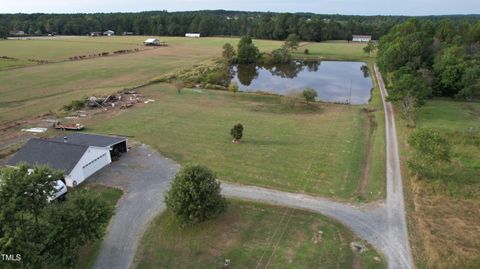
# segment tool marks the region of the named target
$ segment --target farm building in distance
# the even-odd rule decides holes
[[[186,32],[185,37],[194,38],[200,38],[201,36],[201,34],[199,33],[187,33]]]
[[[352,41],[355,42],[368,42],[372,40],[372,36],[370,35],[353,35]]]
[[[16,30],[18,31],[10,31],[9,34],[13,36],[16,36],[25,35],[25,32],[20,30]]]
[[[166,43],[154,38],[150,38],[146,40],[145,39],[144,44],[146,46],[166,46]]]
[[[115,35],[115,32],[111,30],[108,30],[104,32],[103,35],[106,36],[111,36]]]
[[[74,187],[86,180],[90,176],[109,164],[114,160],[118,159],[121,154],[127,152],[127,139],[122,137],[109,136],[79,133],[75,133],[62,137],[58,137],[51,139],[44,139],[32,138],[16,153],[8,163],[11,166],[16,166],[21,163],[25,163],[31,167],[38,165],[48,165],[50,168],[60,170],[64,172],[66,185],[70,187]]]

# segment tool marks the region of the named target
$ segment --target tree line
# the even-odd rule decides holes
[[[383,72],[390,90],[390,100],[398,101],[401,105],[404,117],[411,126],[415,125],[416,108],[422,105],[427,98],[435,96],[451,97],[466,100],[472,100],[480,97],[480,21],[473,22],[447,19],[438,21],[411,19],[404,23],[393,27],[391,31],[380,39],[378,46],[378,63]]]
[[[375,40],[386,34],[393,26],[406,21],[409,17],[401,16],[361,16],[339,15],[323,15],[308,13],[282,13],[260,12],[246,12],[218,10],[214,11],[202,11],[180,12],[155,11],[135,13],[104,13],[82,14],[0,14],[0,36],[5,37],[11,31],[22,31],[30,35],[39,35],[53,32],[64,35],[83,35],[96,31],[112,30],[120,34],[124,32],[132,32],[139,35],[151,35],[182,36],[188,32],[200,32],[204,36],[237,36],[248,35],[254,38],[280,40],[285,40],[289,34],[296,34],[303,40],[308,41],[339,40],[350,40],[353,34],[371,34]],[[449,16],[455,20],[476,20],[479,16]],[[430,20],[438,20],[443,17],[421,17]]]

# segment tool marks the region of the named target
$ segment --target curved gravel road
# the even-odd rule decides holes
[[[383,80],[375,64],[375,73],[380,88],[384,106],[386,120],[387,164],[387,197],[386,201],[364,204],[355,204],[341,203],[324,198],[279,191],[257,187],[232,184],[223,182],[222,191],[226,196],[266,202],[320,213],[338,220],[351,229],[359,236],[366,240],[386,256],[389,269],[414,269],[410,249],[404,209],[403,190],[393,108],[391,104],[385,101],[387,94]],[[116,214],[111,221],[107,235],[94,267],[96,269],[111,268],[126,269],[132,267],[134,256],[141,236],[151,220],[165,209],[163,195],[168,188],[171,180],[180,166],[152,150],[147,146],[143,145],[134,148],[118,161],[105,168],[95,175],[93,182],[122,188],[125,192],[117,207]]]

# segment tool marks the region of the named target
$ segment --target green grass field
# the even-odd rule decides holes
[[[92,268],[95,261],[100,251],[101,247],[102,240],[99,240],[83,247],[80,251],[79,256],[79,261],[75,268],[78,269],[85,269]],[[100,185],[88,185],[88,184],[82,187],[90,191],[94,192],[98,195],[111,206],[115,207],[118,201],[121,197],[123,193],[121,190],[115,188],[107,187]]]
[[[185,89],[179,95],[170,85],[158,84],[142,89],[142,92],[157,101],[142,107],[135,107],[114,118],[108,119],[98,118],[88,124],[90,132],[100,132],[134,136],[136,140],[149,144],[167,156],[181,163],[196,162],[206,165],[218,173],[219,178],[228,181],[320,195],[346,200],[356,199],[358,195],[357,190],[362,181],[368,129],[365,125],[369,119],[361,106],[352,106],[328,104],[300,105],[292,110],[284,104],[279,96],[239,93],[235,95],[229,92]],[[364,200],[374,200],[384,196],[384,175],[375,175],[368,180]],[[245,127],[243,143],[239,144],[231,143],[230,128],[240,121]],[[374,151],[383,152],[384,148],[377,147]]]
[[[142,44],[143,40],[141,40],[118,37],[107,38],[99,37],[92,38],[92,37],[71,37],[66,38],[39,39],[25,40],[8,40],[0,41],[0,56],[7,56],[23,60],[31,59],[53,61],[59,61],[66,60],[70,57],[75,56],[94,54],[105,52],[112,52],[118,50],[126,49],[145,48]]]
[[[370,62],[375,59],[374,55],[369,56],[363,52],[363,48],[367,45],[365,43],[361,43],[341,41],[328,41],[330,42],[310,43],[303,43],[301,47],[297,51],[293,53],[293,56],[298,58],[317,59],[340,60],[348,60],[365,61]],[[304,53],[305,49],[309,49],[309,54],[307,55]]]
[[[480,103],[458,102],[444,99],[427,101],[426,105],[419,109],[417,127],[422,128],[434,128],[449,139],[452,146],[452,163],[439,172],[436,178],[425,180],[418,180],[411,177],[406,183],[409,187],[407,212],[410,217],[410,236],[415,260],[418,268],[446,268],[480,268],[480,262],[480,233],[476,232],[480,230],[480,218],[478,212],[480,205]],[[399,131],[401,151],[404,159],[405,179],[409,179],[405,161],[410,152],[406,141],[409,131],[403,125],[401,120],[397,125]]]
[[[221,48],[223,44],[229,42],[236,46],[239,38],[208,38],[192,39],[180,37],[158,37],[162,40],[167,42],[169,46],[129,54],[95,58],[77,61],[70,61],[31,66],[32,62],[25,61],[30,58],[53,61],[60,61],[72,56],[86,55],[106,51],[110,52],[121,49],[141,48],[143,41],[148,37],[140,36],[131,37],[100,37],[96,38],[84,37],[48,39],[42,40],[10,40],[0,41],[0,56],[7,56],[21,59],[17,61],[5,60],[0,61],[0,124],[12,121],[40,115],[56,110],[73,100],[93,94],[109,94],[125,88],[142,84],[162,75],[177,70],[190,67],[196,64],[221,55]],[[335,58],[345,58],[360,59],[363,54],[360,44],[332,42],[312,43],[306,46],[312,47],[311,57],[322,56]],[[281,46],[281,41],[256,40],[255,42],[262,51],[270,51]],[[22,64],[31,65],[24,68],[7,69],[11,67],[17,67]],[[294,55],[302,56],[301,52]]]
[[[222,268],[225,259],[231,259],[231,268],[267,268],[298,268],[386,268],[385,262],[377,262],[372,258],[381,256],[371,247],[361,254],[354,254],[349,246],[350,242],[358,239],[342,225],[322,216],[302,211],[254,203],[249,203],[230,199],[229,209],[226,213],[213,220],[195,226],[182,229],[178,228],[175,218],[168,212],[161,215],[154,220],[142,239],[141,247],[136,256],[135,262],[141,269],[154,268]],[[364,267],[352,267],[359,264]]]

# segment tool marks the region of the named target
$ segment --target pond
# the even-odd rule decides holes
[[[240,91],[260,91],[274,93],[283,95],[293,91],[299,91],[307,88],[311,88],[317,91],[318,95],[317,99],[322,101],[331,102],[355,104],[368,104],[373,86],[368,68],[365,63],[361,62],[331,61],[294,61],[288,64],[281,64],[268,66],[239,64],[232,67],[233,81],[237,81]]]

